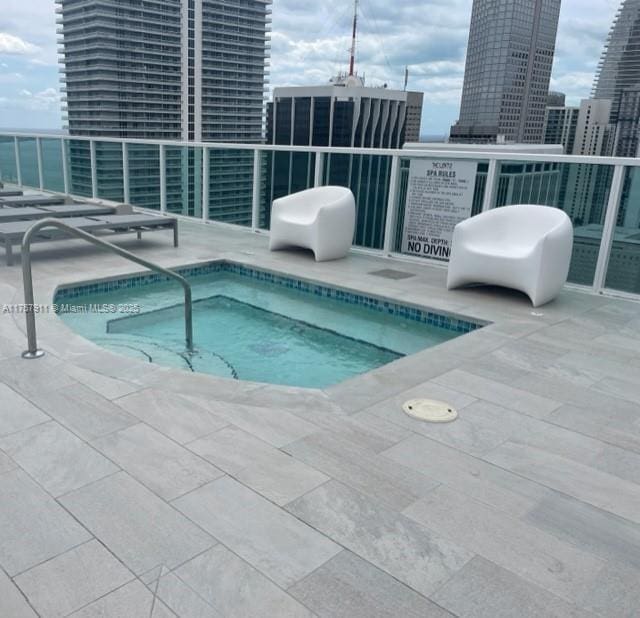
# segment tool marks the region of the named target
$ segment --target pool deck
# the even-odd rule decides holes
[[[522,294],[486,288],[446,292],[445,269],[355,254],[342,261],[316,264],[307,252],[267,252],[267,237],[211,225],[181,222],[181,247],[174,249],[168,232],[115,239],[118,244],[167,267],[224,258],[489,321],[489,326],[322,391],[247,383],[169,369],[114,355],[75,335],[53,314],[38,315],[38,331],[45,358],[24,361],[24,315],[0,313],[0,617],[30,616],[197,617],[207,616],[482,617],[639,616],[640,593],[640,304],[566,290],[556,302],[534,311]],[[137,266],[76,240],[34,246],[35,302],[49,305],[57,285],[138,272]],[[441,399],[459,408],[459,420],[442,426],[413,421],[400,410],[403,401],[417,397]],[[23,302],[20,266],[0,267],[0,305]],[[369,273],[388,268],[413,275],[396,281]]]

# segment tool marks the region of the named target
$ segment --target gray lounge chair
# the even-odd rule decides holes
[[[114,208],[98,205],[79,203],[81,204],[57,205],[47,206],[41,207],[27,206],[19,208],[8,208],[0,209],[0,223],[36,220],[51,217],[58,218],[92,216],[107,215],[116,213]]]
[[[133,214],[135,215],[118,215],[87,217],[71,217],[63,219],[65,223],[84,231],[96,234],[101,233],[107,233],[117,234],[135,231],[139,240],[144,232],[165,229],[173,229],[174,247],[178,247],[178,222],[176,218]],[[20,221],[9,223],[0,223],[0,241],[5,247],[7,267],[13,264],[13,245],[20,244],[25,234],[36,221],[31,221]],[[54,227],[41,229],[31,242],[41,242],[52,241],[70,238],[62,231]]]
[[[65,197],[55,196],[43,194],[28,194],[26,195],[20,195],[13,197],[0,197],[0,208],[5,207],[43,206],[66,204]]]

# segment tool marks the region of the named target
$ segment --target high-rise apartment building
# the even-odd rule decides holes
[[[474,0],[472,12],[459,121],[451,129],[450,142],[481,143],[494,142],[543,143],[544,124],[561,0]]]
[[[624,90],[640,84],[640,0],[623,0],[610,31],[595,78],[593,93],[594,98],[612,100],[611,123],[616,124],[618,120],[619,109]]]
[[[547,106],[545,114],[544,137],[544,144],[561,144],[564,148],[565,155],[573,152],[580,107],[563,106]]]
[[[274,88],[273,101],[267,105],[267,143],[278,145],[383,148],[401,148],[405,142],[418,141],[424,93],[366,87],[361,79],[353,75],[343,76],[326,86]],[[358,208],[355,244],[378,247],[382,242],[380,221],[384,221],[386,206],[384,183],[389,179],[390,157],[336,154],[327,155],[324,173],[326,182],[351,187],[357,199]],[[272,157],[270,192],[270,199],[311,186],[314,172],[310,157],[301,153],[277,153]]]
[[[636,157],[640,156],[640,83],[635,86],[624,89],[622,92],[618,109],[618,115],[616,128],[614,152],[616,156],[627,157]]]
[[[81,136],[227,142],[260,142],[262,138],[264,96],[271,0],[92,0],[56,0],[60,35],[63,91],[69,134]],[[239,222],[235,215],[250,202],[252,161],[249,155],[221,151],[212,153],[211,213],[218,218]],[[170,179],[168,200],[170,209],[192,214],[198,209],[201,189],[193,172],[201,163],[200,151],[167,148],[167,174]],[[131,177],[131,201],[141,205],[157,207],[157,194],[150,190],[159,173],[158,154],[142,146],[130,147]],[[96,155],[102,158],[98,182],[103,196],[122,197],[122,187],[110,186],[108,166],[114,163],[113,145],[98,142]],[[87,180],[79,160],[88,158],[86,142],[71,141],[72,182],[81,192]],[[237,164],[233,179],[223,171],[231,163]]]
[[[595,223],[601,223],[606,204],[608,188],[611,183],[611,171],[609,167],[584,164],[565,164],[566,187],[562,192],[567,198],[563,202],[564,209],[576,225]],[[568,154],[594,156],[600,156],[611,148],[614,132],[610,122],[612,100],[586,99],[581,102],[575,130],[573,149]]]

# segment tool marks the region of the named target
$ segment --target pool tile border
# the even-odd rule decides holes
[[[185,277],[197,277],[222,272],[231,273],[321,297],[328,298],[351,305],[356,305],[378,312],[396,316],[404,319],[429,325],[462,334],[471,332],[487,325],[484,321],[439,312],[430,308],[400,303],[393,300],[355,292],[342,288],[281,274],[242,264],[225,260],[218,260],[202,264],[175,268],[175,272]],[[87,283],[61,286],[55,292],[54,303],[59,304],[90,294],[98,294],[172,281],[168,276],[154,273],[142,273],[123,277]]]

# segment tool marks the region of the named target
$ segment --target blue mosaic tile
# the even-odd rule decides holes
[[[179,274],[189,279],[221,272],[227,272],[299,291],[303,293],[329,298],[352,305],[358,305],[372,311],[382,312],[405,319],[460,333],[468,333],[482,327],[483,323],[474,322],[454,316],[436,313],[427,309],[409,305],[405,305],[381,298],[353,293],[343,289],[329,287],[319,284],[282,275],[232,262],[216,261],[200,265],[174,269]],[[66,300],[77,298],[91,294],[102,294],[121,289],[143,287],[149,285],[172,281],[168,276],[150,273],[131,277],[58,288],[54,302],[59,304]]]

